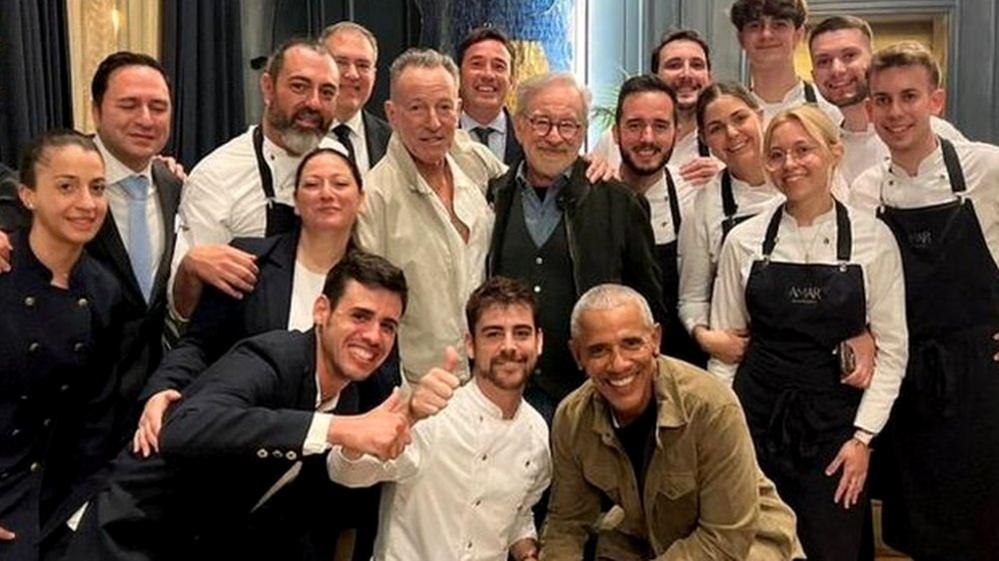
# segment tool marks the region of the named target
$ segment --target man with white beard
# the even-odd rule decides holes
[[[251,290],[256,281],[257,270],[251,255],[227,245],[234,237],[261,237],[288,232],[298,223],[293,208],[294,176],[299,162],[306,153],[319,146],[333,146],[347,153],[339,143],[326,136],[333,121],[339,85],[339,71],[333,59],[322,44],[306,39],[293,39],[279,46],[272,55],[259,82],[265,106],[261,122],[210,153],[195,166],[187,180],[180,207],[183,224],[174,258],[171,296],[174,310],[182,316],[188,316],[198,301],[204,282],[234,297]]]

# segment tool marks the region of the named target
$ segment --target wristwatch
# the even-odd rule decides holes
[[[867,430],[858,427],[853,436],[853,439],[858,441],[864,445],[869,447],[872,440],[875,435]]]

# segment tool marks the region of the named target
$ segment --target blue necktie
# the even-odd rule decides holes
[[[148,198],[149,179],[141,175],[132,175],[121,180],[120,183],[128,196],[129,205],[128,214],[128,252],[133,272],[146,302],[149,301],[152,285],[152,252],[149,226],[146,215],[146,205]]]

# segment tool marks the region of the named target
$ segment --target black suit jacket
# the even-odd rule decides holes
[[[506,108],[504,106],[503,111],[507,122],[506,129],[506,141],[503,162],[513,168],[523,157],[523,150],[521,145],[516,138],[513,119]]]
[[[313,527],[323,527],[325,536],[333,535],[354,513],[344,504],[357,504],[355,493],[331,482],[325,470],[325,453],[305,456],[303,446],[314,412],[317,392],[315,362],[316,334],[312,331],[273,331],[242,341],[193,383],[180,403],[170,411],[161,434],[162,455],[143,460],[123,451],[117,460],[110,485],[93,499],[66,555],[69,560],[160,559],[300,559],[323,548],[304,540],[316,537]],[[351,384],[342,391],[336,413],[347,414],[358,412],[357,389]],[[258,503],[269,489],[300,461],[299,475],[258,507]]]
[[[389,123],[365,110],[362,110],[362,120],[365,130],[366,144],[369,160],[369,167],[372,169],[385,154],[392,131]]]
[[[163,355],[163,337],[167,311],[167,299],[166,294],[175,240],[175,219],[181,196],[182,182],[161,163],[154,160],[151,171],[153,180],[156,186],[163,220],[164,251],[159,262],[149,304],[145,301],[133,272],[125,244],[118,231],[114,218],[109,214],[94,239],[87,244],[86,249],[89,254],[108,269],[118,279],[123,291],[122,319],[124,323],[123,332],[118,353],[117,370],[121,380],[117,393],[123,405],[115,431],[119,438],[125,439],[133,430],[138,411],[136,398],[151,373],[157,366]],[[0,229],[11,230],[30,225],[30,216],[8,184],[0,195]]]

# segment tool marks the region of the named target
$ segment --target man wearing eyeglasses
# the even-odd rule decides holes
[[[593,286],[614,281],[631,286],[650,300],[657,322],[665,319],[659,268],[657,264],[647,202],[635,195],[626,185],[615,181],[590,181],[585,177],[586,163],[578,155],[587,131],[588,93],[570,74],[549,74],[528,79],[518,87],[514,129],[526,155],[524,161],[490,183],[496,217],[488,259],[489,274],[517,278],[529,283],[539,301],[539,324],[550,343],[539,360],[524,397],[551,423],[556,404],[585,380],[568,349],[570,313],[577,297]]]
[[[327,27],[323,32],[321,40],[334,58],[340,72],[340,89],[335,108],[335,119],[329,135],[335,138],[348,149],[349,154],[361,173],[365,173],[384,156],[392,129],[387,122],[364,109],[372,94],[375,79],[378,50],[376,38],[368,29],[354,22],[342,21]]]

